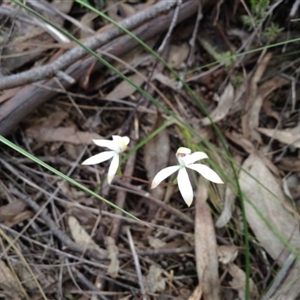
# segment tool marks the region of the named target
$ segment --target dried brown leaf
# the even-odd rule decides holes
[[[14,218],[9,219],[4,222],[5,225],[9,227],[12,227],[25,221],[30,219],[34,214],[32,211],[26,210],[22,212],[21,212],[13,217]]]
[[[176,69],[181,68],[183,63],[185,62],[188,57],[190,49],[190,48],[187,43],[182,43],[179,45],[172,45],[170,48],[169,56],[168,59],[168,63],[171,67]]]
[[[95,133],[79,131],[72,127],[60,127],[56,128],[50,127],[46,127],[34,126],[36,127],[31,127],[26,130],[26,137],[35,139],[39,141],[48,142],[66,142],[76,144],[85,144],[89,145],[93,143],[92,139],[101,139],[102,137]]]
[[[84,203],[86,200],[86,193],[72,186],[70,186],[68,182],[64,181],[58,181],[59,186],[65,195],[73,200],[76,200],[77,203]]]
[[[275,293],[272,297],[271,299],[273,300],[290,299],[299,299],[300,289],[299,281],[300,267],[300,262],[298,258],[292,266],[288,273],[284,272],[280,275],[282,280],[280,285],[276,287]],[[266,298],[262,299],[265,300]]]
[[[107,94],[105,98],[108,99],[123,99],[127,97],[132,95],[136,90],[136,88],[128,82],[124,80],[117,85],[115,87],[109,94]],[[135,73],[135,74],[127,77],[139,87],[144,83],[145,80],[145,77]],[[140,72],[143,74],[144,74],[144,72]]]
[[[244,300],[245,298],[245,283],[246,277],[245,272],[236,265],[232,263],[230,263],[228,267],[228,270],[230,274],[233,278],[231,282],[229,282],[233,289],[237,290],[238,291],[239,299]],[[250,280],[250,299],[253,300],[259,299],[259,294],[257,286],[255,284],[251,278]]]
[[[126,17],[128,17],[134,15],[136,12],[136,6],[131,5],[123,2],[120,2],[119,5],[122,10],[122,11]]]
[[[298,249],[300,246],[299,223],[294,215],[290,214],[286,208],[289,208],[288,204],[285,202],[283,193],[273,174],[267,168],[259,157],[252,153],[245,161],[243,165],[243,169],[240,173],[240,184],[242,190],[249,201],[245,201],[245,209],[248,222],[257,239],[270,256],[282,266],[289,254],[289,250],[285,246],[281,240],[276,236],[275,231],[279,232],[288,242],[292,246]],[[270,223],[268,224],[262,219],[259,213]],[[245,171],[250,172],[250,177]]]
[[[168,134],[166,130],[163,130],[145,145],[144,150],[144,160],[148,178],[151,180],[154,178],[158,171],[159,171],[167,166],[169,160],[170,148],[170,143]],[[162,199],[165,190],[162,186],[158,186],[158,187],[152,190],[151,191],[152,196],[158,199]]]
[[[148,177],[149,178],[153,178],[156,174],[159,171],[167,166],[169,158],[170,150],[170,145],[168,133],[165,129],[158,134],[150,141],[145,145],[144,150],[144,155],[145,165]]]
[[[19,214],[24,211],[27,205],[22,201],[18,200],[12,202],[7,204],[0,207],[0,222],[2,223],[6,221],[8,221],[12,219]]]
[[[284,192],[290,199],[294,199],[300,196],[300,179],[298,174],[296,173],[294,173],[284,178],[283,179],[283,188]],[[296,203],[299,206],[298,200]]]
[[[146,291],[151,293],[156,292],[162,292],[165,290],[166,286],[166,280],[163,276],[162,278],[163,270],[163,269],[158,266],[154,265],[151,265],[149,271],[149,272],[145,279],[145,289]]]
[[[64,143],[63,147],[68,155],[70,159],[76,161],[84,149],[84,144],[76,145],[69,143]]]
[[[23,262],[19,261],[13,261],[12,264],[15,271],[19,278],[27,289],[31,289],[32,290],[37,289],[39,288],[38,284],[40,284],[40,286],[48,286],[51,284],[55,284],[56,280],[55,277],[52,276],[51,272],[45,272],[45,270],[37,268],[33,268],[30,270],[25,266]],[[34,276],[35,278],[32,277]]]
[[[203,284],[199,283],[195,290],[194,290],[192,294],[188,299],[189,300],[200,300],[202,296],[202,285]]]
[[[15,89],[11,89],[9,90],[5,93],[1,95],[0,96],[0,105],[3,101],[4,102],[13,97],[17,90],[17,88],[13,88]]]
[[[148,236],[148,242],[151,247],[155,249],[159,249],[164,247],[166,244],[167,243],[161,240],[161,239],[150,236]]]
[[[163,84],[164,85],[171,88],[171,89],[176,90],[178,85],[176,81],[172,79],[168,76],[159,72],[155,72],[153,75],[152,80],[156,80]]]
[[[226,117],[232,106],[232,105],[234,98],[234,88],[232,84],[230,83],[229,82],[219,100],[218,105],[215,110],[213,110],[210,114],[210,116],[213,122],[217,122],[221,120]],[[211,122],[208,117],[204,117],[201,121],[204,126],[209,125]]]
[[[0,262],[0,287],[4,294],[8,294],[6,295],[13,298],[9,298],[17,300],[27,298],[28,296],[26,298],[21,287],[21,284],[19,280],[14,274],[6,265],[1,259]]]
[[[197,271],[199,282],[201,282],[203,291],[203,300],[216,300],[220,299],[220,286],[218,268],[218,260],[217,245],[214,225],[210,210],[206,202],[208,196],[207,189],[201,176],[200,178],[195,202],[195,247]]]
[[[262,140],[256,131],[259,125],[259,116],[261,108],[267,97],[275,90],[279,88],[288,83],[286,79],[279,77],[273,77],[273,78],[263,83],[258,89],[256,95],[253,95],[253,99],[251,101],[251,108],[248,109],[246,114],[242,119],[243,128],[245,129],[244,134],[247,137],[245,133],[249,133],[251,137],[258,141]],[[270,59],[266,55],[266,60]]]
[[[264,73],[270,59],[271,59],[272,55],[271,53],[265,55],[265,56],[261,61],[250,80],[249,86],[248,90],[246,94],[247,95],[246,106],[245,110],[246,112],[242,118],[242,125],[243,133],[244,137],[253,139],[261,142],[260,136],[258,134],[255,130],[259,124],[259,113],[264,99],[264,95],[258,93],[258,83]]]
[[[76,218],[72,216],[68,216],[68,221],[69,229],[74,240],[77,244],[85,248],[93,249],[99,252],[102,256],[106,256],[107,255],[107,251],[99,247],[94,241],[91,237],[82,226],[81,226]]]
[[[230,185],[226,185],[225,190],[224,196],[220,198],[224,199],[224,205],[222,211],[215,224],[217,228],[221,228],[225,226],[230,220],[232,216],[233,211],[235,207],[234,205],[236,197],[236,192]],[[233,158],[236,163],[237,161],[237,165],[241,165],[240,164],[242,157],[239,155],[235,155]],[[227,172],[233,179],[234,175],[232,169],[228,169]],[[237,173],[240,170],[236,170]]]
[[[234,261],[236,258],[238,254],[238,247],[234,245],[228,246],[223,245],[218,247],[218,251],[219,261],[224,264],[228,264]]]
[[[232,212],[234,208],[234,205],[236,196],[231,187],[227,186],[226,185],[225,193],[225,197],[224,206],[221,214],[216,222],[216,227],[221,228],[225,226],[230,220],[232,216]]]
[[[298,157],[286,157],[282,159],[281,158],[279,165],[278,163],[278,168],[282,170],[294,172],[296,172],[300,171],[300,161]]]
[[[81,40],[89,37],[96,32],[93,29],[93,23],[94,19],[96,19],[98,15],[94,12],[90,12],[92,11],[86,13],[80,18],[80,22],[81,28],[80,26],[80,31],[79,35]]]
[[[251,141],[245,138],[240,134],[236,132],[232,132],[226,131],[225,133],[226,137],[233,141],[235,143],[243,148],[247,153],[251,154],[253,153],[259,156],[263,161],[266,166],[277,176],[279,176],[279,172],[277,168],[269,158],[261,154],[256,148]]]
[[[64,111],[56,111],[58,112],[51,113],[44,123],[43,123],[42,127],[57,127],[68,117],[68,113]]]
[[[118,275],[120,263],[118,259],[118,256],[119,250],[115,243],[115,241],[112,237],[108,236],[105,237],[105,242],[108,253],[109,253],[110,263],[108,267],[107,273],[114,278],[116,278]]]
[[[106,0],[106,12],[109,17],[115,21],[120,21],[124,18],[119,14],[118,4],[113,0]]]
[[[267,136],[277,140],[282,143],[293,146],[299,148],[300,148],[300,127],[296,127],[291,129],[280,130],[263,128],[257,128],[257,130]]]

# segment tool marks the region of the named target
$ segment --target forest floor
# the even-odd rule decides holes
[[[191,299],[296,299],[300,294],[299,231],[300,169],[300,134],[298,93],[300,27],[298,17],[299,1],[204,1],[143,1],[29,1],[3,1],[0,6],[0,72],[0,299]],[[179,166],[167,170],[157,183],[153,180],[158,172],[170,166]]]

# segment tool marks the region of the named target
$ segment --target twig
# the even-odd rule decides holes
[[[111,185],[116,189],[126,191],[127,193],[131,193],[139,195],[152,201],[158,206],[162,208],[168,212],[178,217],[190,225],[194,225],[194,221],[185,214],[161,201],[153,197],[147,192],[140,189],[138,187],[119,179],[115,178],[114,181],[118,182],[128,188],[119,187],[121,186]],[[47,197],[52,198],[57,201],[61,203],[64,207],[66,206],[65,202],[67,202],[69,208],[69,201],[63,200],[54,194],[49,192],[25,178],[20,176],[19,172],[11,167],[10,166],[9,170],[18,177],[22,179],[22,181],[46,196]],[[140,224],[139,222],[133,219],[120,215],[117,216],[115,213],[111,213],[107,211],[102,211],[102,214],[108,216],[112,218],[119,218],[128,223]],[[99,213],[98,209],[83,206],[77,202],[73,202],[72,206],[79,208],[83,210],[87,210],[95,214]],[[149,223],[149,226],[153,226],[157,228],[163,228],[162,226],[155,224]],[[182,232],[169,228],[168,229],[169,231],[176,232],[180,234],[184,234]],[[6,161],[0,159],[0,162],[4,164],[8,168],[9,166]],[[71,165],[70,163],[66,165]]]
[[[193,32],[191,39],[189,41],[190,46],[190,51],[187,63],[187,66],[192,66],[194,54],[195,43],[197,36],[200,22],[203,17],[202,10],[202,5],[200,0],[198,4],[198,9],[197,16]]]
[[[86,259],[82,257],[76,256],[75,255],[58,249],[41,243],[36,240],[37,239],[32,239],[26,236],[27,235],[22,235],[21,238],[31,243],[43,248],[48,251],[50,250],[51,251],[57,255],[71,259],[79,262],[82,263],[83,268],[88,269],[87,265],[88,266],[92,266],[93,268],[97,268],[97,276],[98,276],[105,279],[105,280],[110,281],[119,286],[128,289],[129,287],[119,281],[112,278],[103,274],[100,273],[98,269],[107,269],[107,265],[104,265],[89,259]],[[12,234],[17,236],[19,233],[11,228],[8,227],[1,224],[0,223],[0,228],[11,233]],[[133,274],[126,272],[121,269],[119,271],[121,275],[129,276],[130,274],[131,278]],[[123,257],[125,258],[132,257],[132,255],[130,254],[120,254],[123,255],[127,255]],[[132,287],[130,287],[131,290],[138,292],[139,292],[139,290]],[[105,259],[109,261],[109,258]],[[186,252],[190,252],[192,251],[188,251]]]
[[[300,0],[296,0],[293,5],[291,11],[290,9],[289,18],[294,18],[298,10],[300,4]]]
[[[271,299],[275,292],[278,291],[280,286],[288,276],[288,271],[290,270],[296,259],[293,253],[290,253],[290,254],[286,260],[280,271],[277,274],[272,284],[267,293],[263,296],[262,300],[266,300]]]
[[[105,258],[100,255],[101,254],[89,249],[86,250],[85,247],[82,247],[77,244],[67,235],[57,227],[55,223],[49,216],[46,212],[45,210],[41,210],[41,207],[36,203],[28,196],[25,195],[15,188],[14,187],[10,187],[10,189],[11,193],[23,201],[37,213],[39,213],[40,216],[47,225],[53,234],[65,245],[72,250],[76,252],[78,252],[82,254],[85,252],[87,255],[97,259],[101,259]]]
[[[175,9],[173,18],[167,33],[163,41],[157,51],[159,55],[160,54],[163,52],[166,45],[169,40],[174,29],[176,25],[180,8],[182,4],[182,0],[177,0],[177,4],[176,9]]]
[[[142,296],[144,300],[147,300],[145,293],[145,291],[141,269],[139,261],[135,248],[132,237],[129,227],[127,227],[127,235],[130,247],[135,265],[137,275],[141,292]]]
[[[13,33],[13,28],[16,21],[15,19],[14,19],[7,35],[7,36],[2,43],[0,50],[0,79],[3,78],[3,74],[2,70],[3,68],[2,63],[3,65],[2,60],[2,56],[5,46],[8,44],[9,38]]]
[[[217,2],[216,9],[216,14],[213,25],[216,26],[219,18],[220,13],[220,9],[224,1],[225,0],[220,0]]]
[[[72,64],[86,56],[87,54],[86,50],[79,46],[77,46],[67,52],[52,63],[32,70],[1,78],[0,83],[0,90],[12,88],[31,83],[55,76],[57,71],[63,71]],[[140,12],[121,22],[120,25],[129,30],[130,30],[153,18],[155,18],[158,14],[168,12],[176,3],[172,1],[161,1],[147,9]],[[87,47],[94,50],[100,47],[123,33],[123,31],[116,27],[114,27],[109,30],[102,32],[89,40],[83,44]]]
[[[122,179],[122,181],[131,183],[129,178],[132,176],[135,166],[136,152],[134,152],[134,154],[130,156],[126,163],[125,169],[124,172],[124,177],[126,177]],[[114,218],[113,222],[112,223],[112,227],[110,235],[114,240],[117,240],[119,233],[120,228],[122,221],[123,220],[117,217],[118,218]],[[115,204],[119,207],[124,208],[127,193],[128,192],[123,190],[119,190],[117,194],[116,200]],[[118,210],[116,210],[115,213],[117,216],[123,214]],[[131,146],[134,147],[134,143],[131,143]]]
[[[0,158],[0,163],[2,163],[11,173],[15,175],[19,178],[25,183],[26,183],[39,191],[39,193],[35,196],[34,201],[38,201],[37,200],[44,192],[44,190],[37,185],[33,183],[25,177],[20,175],[18,171],[7,162],[7,161]],[[40,209],[42,210],[50,203],[52,203],[52,201],[60,190],[61,190],[61,185],[59,185],[49,196],[47,200]],[[70,176],[78,165],[78,163],[81,159],[85,152],[87,147],[86,146],[78,157],[76,161],[71,167],[68,171],[67,176]],[[27,229],[26,226],[30,226],[30,222],[29,224],[23,227],[21,232],[20,233],[21,236],[26,229]],[[39,216],[37,213],[32,220],[32,221]],[[20,168],[22,169],[21,165]]]
[[[86,276],[85,276],[74,267],[71,267],[72,273],[73,271],[76,275],[76,278],[89,289],[89,291],[101,292],[100,291]],[[99,295],[100,299],[107,300],[109,299],[103,295]],[[74,284],[77,285],[76,280],[74,280]]]
[[[53,98],[58,94],[57,90],[48,90],[52,88],[58,88],[55,79],[42,82],[38,87],[36,86],[24,87],[15,92],[14,96],[2,104],[0,106],[0,134],[5,135],[11,132],[18,122],[19,122],[36,108],[40,105]],[[157,17],[137,28],[133,30],[133,33],[143,40],[147,40],[167,29],[172,19],[172,10],[168,13]],[[111,53],[116,56],[121,56],[134,48],[138,44],[130,37],[126,35],[120,37],[107,45],[102,50]],[[97,61],[94,57],[90,58],[81,61],[77,61],[68,68],[65,72],[66,73],[77,81],[83,78],[82,74],[93,64]],[[193,15],[197,6],[197,2],[193,0],[189,1],[186,1],[181,7],[178,17],[178,22],[179,22]],[[101,35],[102,43],[104,39],[110,40],[112,30],[109,30]],[[97,62],[93,71],[97,71],[104,66],[98,62]],[[67,89],[72,85],[66,82],[62,82],[63,86]],[[4,87],[4,82],[0,80],[0,89]],[[40,86],[46,86],[45,90]],[[69,65],[69,59],[66,58],[68,63]],[[168,1],[162,1],[165,3]],[[147,12],[148,10],[142,11]]]
[[[151,256],[166,255],[170,255],[179,254],[190,253],[194,251],[193,247],[183,246],[184,247],[176,248],[170,248],[142,250],[136,251],[138,256]],[[123,253],[116,256],[120,259],[128,258],[132,255],[124,253]]]
[[[150,200],[155,204],[163,209],[176,216],[187,223],[188,224],[193,225],[194,221],[188,216],[175,208],[171,206],[170,206],[164,202],[153,197],[147,192],[142,190],[135,186],[129,183],[125,182],[121,180],[115,180],[123,187],[115,186],[113,186],[117,189],[122,189],[127,191],[127,192],[139,195]]]
[[[83,265],[83,268],[90,273],[94,275],[98,276],[103,279],[122,288],[123,292],[125,290],[129,290],[134,293],[139,293],[140,291],[138,288],[131,286],[122,282],[117,278],[117,279],[112,278],[112,277],[101,274],[96,270],[92,269],[86,265]],[[128,278],[136,279],[135,278],[135,274],[134,274],[130,272],[123,271],[121,268],[119,271],[120,274],[124,275]]]
[[[69,258],[73,260],[80,262],[85,265],[90,265],[99,269],[103,269],[103,268],[107,269],[107,265],[103,265],[97,262],[93,261],[80,257],[75,256],[75,255],[44,244],[28,237],[26,235],[22,235],[20,238],[45,249],[53,252],[60,256]],[[192,253],[194,249],[193,247],[183,246],[184,247],[174,248],[151,249],[145,250],[138,250],[137,253],[138,256],[151,256],[172,255],[176,255],[188,253]],[[4,225],[0,224],[0,228],[11,233],[12,234],[18,236],[20,232],[17,232],[11,228]],[[132,257],[132,253],[119,253],[117,256],[118,259],[126,259]],[[110,260],[110,258],[108,257],[102,260]]]
[[[177,5],[170,25],[168,31],[163,40],[160,46],[157,51],[157,52],[162,58],[165,53],[166,55],[166,46],[176,25],[178,18],[179,11],[182,4],[182,0],[177,0]],[[139,101],[138,99],[137,105],[135,109],[130,115],[129,117],[124,124],[124,130],[128,130],[127,129],[137,111],[138,107],[145,101],[146,97],[143,95],[141,95]],[[144,89],[146,91],[150,94],[152,94],[153,90],[153,88],[148,89],[151,84],[151,80],[154,72],[157,68],[159,61],[157,60],[152,67],[152,69],[149,75],[145,86]],[[163,65],[161,63],[161,69],[163,69]]]

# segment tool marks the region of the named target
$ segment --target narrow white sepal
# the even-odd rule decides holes
[[[113,151],[104,151],[106,152],[102,152],[91,157],[82,162],[82,165],[92,165],[104,162],[104,161],[108,160],[114,156],[115,152]]]
[[[111,140],[107,140],[95,139],[92,141],[98,146],[107,148],[111,150],[116,151],[118,147],[118,146],[115,141]]]
[[[212,182],[220,184],[224,183],[217,173],[207,166],[202,164],[191,164],[187,166],[187,168],[195,170],[208,180]]]
[[[117,146],[118,144],[118,149],[115,150],[120,153],[124,152],[127,148],[127,144],[128,145],[130,141],[129,137],[126,136],[124,137],[113,135],[112,137],[114,142],[115,142]]]
[[[151,189],[152,189],[158,186],[161,182],[172,174],[176,172],[181,167],[178,165],[176,166],[171,166],[163,169],[157,173],[153,180],[151,185]]]
[[[107,180],[110,185],[114,177],[117,172],[119,165],[119,154],[115,153],[111,162],[108,172]]]
[[[177,180],[179,189],[182,196],[187,205],[189,206],[192,204],[193,198],[193,191],[189,178],[188,174],[185,168],[183,167],[179,170]]]
[[[195,152],[188,156],[187,157],[187,162],[186,160],[187,165],[190,164],[192,164],[196,162],[197,161],[208,158],[207,154],[203,152],[197,151],[199,152]]]

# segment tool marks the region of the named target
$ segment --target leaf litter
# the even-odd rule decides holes
[[[6,148],[1,152],[0,197],[1,236],[9,236],[1,242],[1,289],[4,295],[17,299],[41,296],[36,281],[25,282],[33,273],[49,300],[64,297],[102,299],[245,299],[246,287],[245,254],[250,251],[249,299],[298,299],[300,292],[298,281],[299,263],[297,252],[299,248],[299,136],[297,89],[293,83],[296,79],[299,62],[293,52],[293,44],[286,47],[293,64],[288,64],[281,55],[281,47],[276,47],[229,59],[229,53],[235,54],[238,48],[252,50],[259,44],[267,46],[268,23],[258,22],[255,29],[245,29],[239,15],[250,13],[254,23],[258,17],[251,8],[247,12],[240,3],[232,12],[222,4],[212,1],[213,10],[207,10],[208,17],[204,17],[194,38],[195,19],[185,20],[178,27],[147,42],[156,51],[165,38],[162,57],[188,82],[190,87],[210,115],[210,120],[174,75],[141,48],[135,47],[131,52],[117,58],[115,65],[139,87],[143,88],[192,128],[193,133],[174,120],[164,127],[165,121],[171,118],[167,112],[152,104],[133,87],[110,71],[93,72],[93,66],[81,76],[86,82],[73,87],[34,111],[9,138],[22,147],[113,202],[123,195],[122,207],[150,224],[150,228],[127,218],[89,196],[61,183],[60,179]],[[196,151],[203,148],[224,173],[225,187],[215,186],[195,177],[192,185],[197,195],[191,208],[187,208],[173,179],[150,191],[151,181],[159,170],[174,164],[174,153],[178,147],[188,147]],[[5,74],[44,65],[58,57],[68,48],[73,47],[70,43],[53,43],[60,37],[49,35],[49,28],[30,24],[19,44],[16,37],[22,34],[21,25],[15,34],[7,37],[10,41],[1,54]],[[129,135],[136,145],[157,130],[160,131],[137,151],[132,170],[125,181],[118,173],[110,186],[104,185],[109,163],[82,167],[80,162],[96,153],[92,139],[108,139],[113,135]],[[60,7],[62,0],[44,4],[47,11],[54,6],[62,12],[57,17],[60,25],[67,15],[70,28],[84,39],[106,28],[107,22],[77,5]],[[131,1],[117,4],[113,1],[106,1],[108,15],[119,22],[154,5],[151,1]],[[53,219],[60,233],[68,234],[79,247],[86,249],[82,253],[68,244],[36,213],[21,200],[12,195],[12,187],[33,201]],[[211,120],[217,125],[225,138],[231,157],[226,157],[224,146],[212,127]],[[0,92],[0,105],[10,100],[17,89]],[[284,30],[277,34],[277,42],[287,40],[291,29],[283,24]],[[250,232],[244,233],[240,199],[243,199],[246,219]],[[239,195],[229,159],[233,162],[243,196]],[[6,56],[9,50],[15,57],[26,50],[29,54],[14,61]],[[124,227],[130,228],[135,254],[130,246]],[[244,235],[249,234],[250,249],[245,248]],[[15,20],[20,25],[28,19],[27,14]],[[269,17],[276,23],[279,18],[269,9]],[[208,66],[217,59],[228,59],[215,66]],[[34,272],[29,272],[24,266],[23,256]],[[17,30],[10,19],[4,26]],[[53,290],[52,286],[59,286],[60,294]],[[230,30],[219,24],[230,24]],[[216,148],[212,148],[204,140],[211,142]],[[5,2],[0,9],[9,8]],[[36,40],[40,46],[35,48]]]

